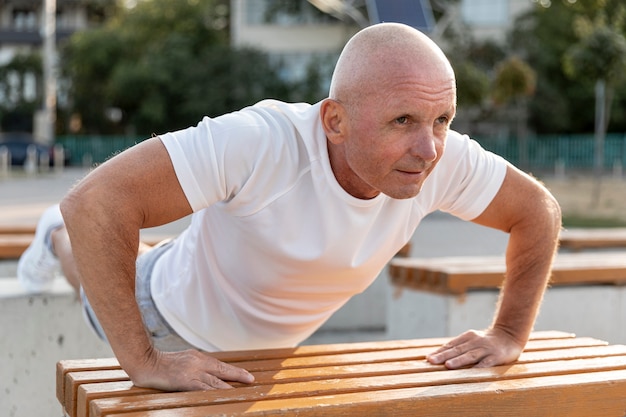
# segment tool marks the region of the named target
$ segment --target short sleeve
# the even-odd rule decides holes
[[[464,220],[471,220],[479,216],[491,202],[499,190],[504,180],[508,164],[506,160],[499,156],[482,148],[478,143],[467,136],[451,131],[447,140],[444,155],[425,184],[421,198],[423,203],[430,206],[427,210],[432,211],[440,210],[456,216]]]

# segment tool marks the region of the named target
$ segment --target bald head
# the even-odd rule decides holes
[[[344,48],[337,63],[331,82],[329,97],[341,101],[350,100],[356,94],[360,96],[381,87],[388,77],[420,74],[427,81],[437,82],[439,78],[443,82],[454,81],[454,73],[448,60],[438,46],[429,38],[418,30],[406,25],[395,23],[382,23],[363,29],[351,38]]]

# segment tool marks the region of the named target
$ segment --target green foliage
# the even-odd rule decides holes
[[[75,35],[63,53],[64,73],[71,85],[69,93],[73,103],[72,112],[81,116],[82,124],[81,133],[121,133],[134,131],[144,134],[178,129],[195,124],[205,115],[212,116],[235,110],[267,97],[286,98],[290,90],[289,86],[278,78],[276,70],[263,53],[251,49],[233,50],[228,46],[227,9],[225,0],[146,0],[138,2],[134,8],[122,11],[101,28]],[[121,121],[109,120],[106,116],[111,107],[122,110]]]
[[[578,44],[585,30],[589,30],[592,22],[597,22],[606,16],[606,26],[619,33],[624,34],[624,6],[622,0],[614,0],[558,1],[554,0],[549,7],[535,6],[532,11],[518,19],[510,35],[511,48],[522,53],[525,59],[537,74],[536,91],[529,104],[530,124],[537,133],[565,133],[594,131],[594,112],[588,110],[594,108],[594,90],[590,87],[596,81],[587,73],[574,81],[566,72],[564,65],[564,57],[573,46]],[[615,90],[615,102],[614,115],[620,109],[624,109],[624,89],[618,86]],[[626,117],[614,117],[611,126],[612,131],[626,131]],[[606,45],[594,45],[599,55],[604,54]]]
[[[455,71],[457,85],[458,103],[459,108],[476,106],[481,107],[485,105],[491,90],[491,83],[492,71],[494,66],[506,55],[501,46],[492,41],[478,42],[471,42],[468,44],[459,44],[456,40],[452,40],[454,45],[447,54]]]
[[[71,99],[72,107],[71,111],[80,116],[85,132],[92,133],[110,133],[113,127],[104,115],[107,108],[113,105],[107,90],[107,81],[110,77],[114,67],[113,63],[120,61],[125,54],[123,43],[119,40],[118,35],[114,30],[104,27],[101,29],[78,33],[73,36],[68,46],[62,51],[63,77],[69,80],[69,90],[67,94]]]
[[[490,80],[488,74],[470,61],[463,61],[454,65],[454,69],[456,77],[458,94],[457,100],[459,107],[470,106],[481,106],[488,95],[490,87]]]
[[[572,78],[580,78],[593,81],[598,80],[603,80],[612,85],[617,83],[623,79],[626,68],[626,40],[621,33],[610,27],[604,25],[595,27],[579,42],[566,51],[564,58],[564,65],[565,73]]]
[[[493,92],[494,100],[497,104],[503,104],[521,97],[534,95],[536,84],[536,73],[529,65],[517,56],[513,56],[501,62],[496,66],[496,73]]]
[[[17,54],[7,63],[0,67],[0,97],[4,98],[0,102],[0,130],[10,130],[31,131],[33,127],[33,114],[42,102],[43,92],[41,87],[43,78],[42,71],[41,55],[34,53],[28,54]],[[26,95],[26,84],[29,77],[37,88],[34,95]]]
[[[603,228],[622,227],[626,227],[626,221],[616,218],[595,217],[574,215],[564,215],[562,220],[564,228]]]

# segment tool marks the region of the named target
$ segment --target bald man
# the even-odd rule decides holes
[[[253,382],[248,371],[216,361],[209,352],[220,350],[289,347],[304,341],[352,296],[370,285],[394,254],[409,241],[422,218],[440,209],[466,220],[508,232],[507,274],[492,326],[482,331],[468,331],[431,354],[427,360],[450,368],[497,365],[515,360],[528,340],[548,279],[561,222],[559,205],[545,188],[501,158],[482,149],[475,141],[449,129],[456,112],[455,74],[441,50],[421,32],[400,24],[379,24],[360,31],[345,46],[333,75],[329,97],[316,104],[291,104],[270,100],[218,118],[204,118],[197,126],[152,138],[122,153],[95,169],[66,196],[60,206],[50,208],[41,219],[35,241],[19,263],[19,278],[31,291],[44,291],[58,266],[81,293],[86,317],[97,333],[108,341],[122,366],[136,385],[171,390],[191,390],[229,387],[227,381]],[[190,227],[173,241],[148,250],[139,250],[139,229],[168,223],[193,213]]]

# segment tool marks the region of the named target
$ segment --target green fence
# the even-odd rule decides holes
[[[501,139],[477,138],[483,147],[504,157],[508,160],[517,165],[534,172],[545,171],[553,171],[557,165],[568,170],[589,170],[593,169],[594,151],[594,135],[543,135],[543,136],[528,137],[524,152],[517,140],[508,138]],[[147,138],[147,136],[135,137],[111,136],[58,136],[56,142],[63,145],[70,154],[72,165],[79,165],[89,163],[101,163],[115,154]],[[611,169],[617,165],[622,166],[626,165],[626,134],[608,134],[605,140],[604,153],[604,169]],[[521,156],[527,154],[526,164]]]
[[[69,154],[70,158],[70,164],[75,165],[90,165],[93,163],[100,163],[105,161],[114,155],[146,139],[147,136],[136,137],[120,136],[97,136],[92,135],[88,136],[57,136],[56,143],[62,145]]]
[[[526,146],[522,147],[518,141],[513,139],[477,139],[485,148],[504,157],[516,165],[523,165],[531,171],[552,171],[558,165],[567,170],[593,170],[595,141],[593,135],[544,135],[527,138]],[[603,165],[604,169],[612,169],[617,166],[624,166],[626,162],[626,134],[607,134],[605,139]],[[526,164],[523,157],[526,153]]]

